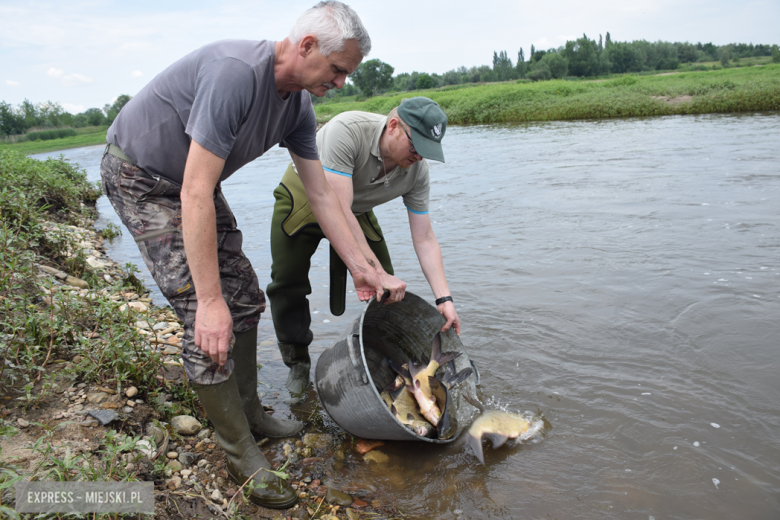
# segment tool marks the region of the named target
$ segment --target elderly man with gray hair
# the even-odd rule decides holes
[[[268,471],[271,467],[256,444],[255,437],[286,437],[299,431],[303,425],[295,420],[274,418],[265,413],[257,394],[257,324],[266,302],[252,266],[242,251],[242,235],[219,186],[222,181],[278,143],[287,148],[323,230],[352,274],[358,295],[363,301],[390,288],[386,274],[364,255],[350,230],[338,198],[325,178],[316,147],[316,122],[309,95],[322,96],[331,88],[340,88],[370,50],[370,39],[355,11],[340,2],[325,0],[299,17],[287,38],[281,41],[222,41],[206,45],[174,63],[157,76],[126,105],[107,132],[108,145],[100,167],[104,191],[137,244],[158,286],[184,324],[182,358],[185,372],[215,428],[216,435],[227,456],[227,473],[240,484],[254,478],[250,499],[261,506],[286,509],[298,501],[294,491]],[[391,290],[390,302],[402,297],[398,290]]]

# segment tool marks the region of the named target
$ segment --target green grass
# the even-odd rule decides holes
[[[77,135],[69,137],[54,139],[43,141],[28,141],[17,143],[0,143],[0,150],[11,150],[16,151],[25,155],[35,154],[68,149],[89,146],[106,144],[106,132],[109,126],[95,126],[76,129]]]
[[[383,95],[361,102],[324,104],[315,106],[315,112],[319,121],[326,121],[342,111],[357,110],[385,114],[404,99],[419,95],[427,96],[439,103],[448,115],[450,124],[473,124],[650,116],[780,110],[780,65],[771,64],[759,67],[736,67],[705,72],[690,72],[649,76],[628,74],[595,81],[574,81],[556,80],[536,83],[512,82],[472,85]],[[674,97],[688,95],[693,97],[689,103],[672,104],[653,98],[661,96]]]

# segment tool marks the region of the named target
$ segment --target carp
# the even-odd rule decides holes
[[[454,401],[450,390],[455,386],[470,376],[474,370],[467,368],[455,374],[455,366],[454,361],[450,361],[445,366],[444,374],[440,380],[438,376],[433,377],[429,377],[429,384],[438,406],[442,413],[439,421],[437,427],[438,438],[444,440],[451,438],[457,432],[458,426]]]
[[[474,421],[465,435],[463,442],[469,445],[480,462],[484,464],[484,456],[482,446],[483,437],[491,440],[494,449],[501,447],[509,439],[514,439],[520,437],[529,438],[540,431],[543,423],[539,420],[532,424],[529,420],[522,416],[517,414],[495,410],[486,410],[479,402],[464,395],[465,399],[482,412]],[[524,435],[530,431],[531,435]]]

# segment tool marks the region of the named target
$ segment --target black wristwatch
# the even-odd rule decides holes
[[[435,303],[437,306],[441,304],[449,301],[454,303],[453,298],[450,296],[445,296],[435,300]]]

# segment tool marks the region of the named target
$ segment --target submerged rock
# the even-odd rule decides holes
[[[327,448],[332,441],[332,436],[328,434],[317,434],[309,433],[304,435],[303,440],[304,446],[319,450],[323,450]]]
[[[353,498],[349,495],[340,491],[336,490],[332,488],[328,488],[325,496],[326,500],[329,504],[334,504],[342,506],[348,506],[352,504]]]

